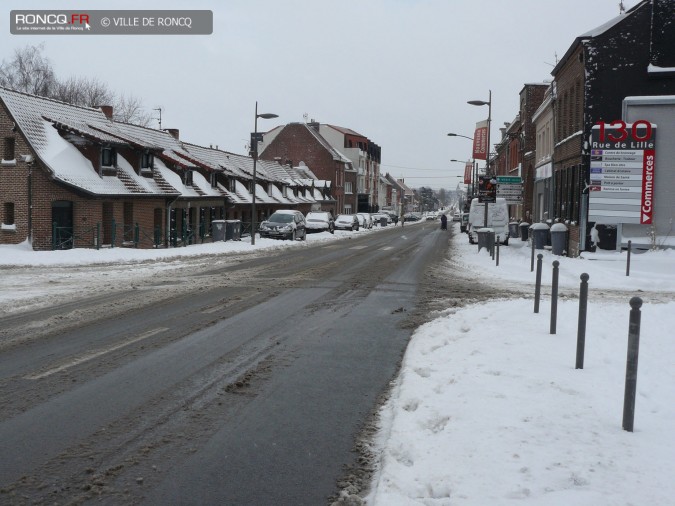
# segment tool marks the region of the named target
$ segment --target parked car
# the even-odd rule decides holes
[[[300,211],[294,210],[277,210],[268,219],[260,223],[259,231],[260,237],[276,238],[296,240],[297,239],[305,240],[307,232],[305,217]]]
[[[381,218],[385,218],[387,220],[387,224],[391,224],[392,222],[392,217],[387,213],[376,213],[372,214],[373,219],[373,223],[380,226],[380,222]]]
[[[342,214],[337,216],[335,220],[335,229],[352,231],[359,230],[359,222],[357,216],[354,214]]]
[[[365,229],[371,229],[373,226],[373,221],[370,213],[357,213],[357,217],[359,220],[359,225]]]
[[[406,213],[404,216],[404,220],[405,222],[409,222],[420,221],[421,217],[418,213]]]
[[[307,232],[320,232],[327,231],[333,234],[335,229],[334,222],[334,218],[330,212],[320,211],[310,211],[305,217]]]

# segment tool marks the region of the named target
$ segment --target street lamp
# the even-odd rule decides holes
[[[490,171],[489,167],[490,163],[489,159],[490,157],[490,139],[491,117],[491,90],[489,90],[489,97],[488,101],[476,100],[472,100],[467,102],[468,104],[478,106],[488,105],[487,132],[486,162],[486,176],[490,176]],[[488,224],[488,204],[487,199],[485,202],[484,227],[487,228]]]
[[[458,137],[462,137],[473,141],[474,140],[473,137],[469,137],[464,135],[453,133],[448,133],[447,136]]]
[[[471,183],[472,190],[471,194],[473,198],[475,194],[475,188],[478,175],[477,164],[474,160],[472,167],[472,185]],[[447,136],[456,137],[461,137],[470,140],[474,141],[474,138],[460,134],[452,133],[448,133]],[[454,159],[450,161],[455,161]]]
[[[271,113],[258,113],[258,104],[256,100],[255,109],[254,132],[251,141],[251,147],[253,155],[252,195],[252,206],[251,211],[252,215],[251,220],[252,220],[251,229],[251,245],[255,245],[256,212],[256,171],[258,152],[258,141],[257,122],[258,118],[267,119],[277,118],[278,115]]]

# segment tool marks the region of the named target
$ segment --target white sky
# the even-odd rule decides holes
[[[467,100],[488,100],[488,90],[492,89],[492,141],[499,135],[498,127],[516,117],[522,84],[550,79],[552,64],[565,53],[576,37],[618,15],[618,0],[347,0],[338,2],[323,0],[247,0],[207,1],[133,0],[98,1],[4,0],[0,14],[0,59],[10,59],[15,48],[45,42],[45,52],[59,77],[85,76],[105,81],[115,92],[132,94],[142,99],[147,108],[163,107],[163,128],[179,128],[183,140],[243,154],[253,125],[255,101],[259,101],[259,111],[279,114],[279,119],[260,121],[260,131],[283,123],[303,121],[303,114],[318,121],[352,128],[382,147],[383,170],[404,178],[410,186],[455,189],[464,166],[449,159],[465,160],[472,153],[470,140],[446,137],[448,131],[472,137],[476,122],[487,118],[487,107],[468,106]],[[206,36],[50,36],[10,35],[9,14],[12,9],[206,9],[214,12],[214,33]],[[627,9],[637,4],[637,0],[626,0]]]

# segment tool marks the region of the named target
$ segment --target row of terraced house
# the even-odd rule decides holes
[[[17,244],[27,240],[35,250],[78,247],[132,246],[144,248],[186,245],[210,240],[212,220],[241,220],[244,235],[250,231],[253,195],[255,190],[257,224],[277,209],[292,208],[302,211],[325,210],[335,214],[385,206],[396,207],[405,191],[394,179],[379,175],[379,148],[351,130],[344,145],[348,147],[358,137],[355,154],[364,160],[354,162],[317,133],[313,140],[321,145],[329,161],[298,152],[272,157],[261,154],[257,163],[254,189],[253,158],[182,141],[177,129],[160,130],[114,121],[112,107],[85,108],[0,87],[0,244]]]

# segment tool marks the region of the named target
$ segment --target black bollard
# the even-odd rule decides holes
[[[626,272],[626,276],[630,276],[630,261],[632,245],[631,244],[631,240],[628,241],[627,250],[627,257]]]
[[[497,236],[496,245],[496,266],[499,266],[499,258],[500,240],[500,236]]]
[[[536,275],[535,294],[534,309],[534,313],[539,313],[539,307],[541,288],[541,280],[542,260],[543,256],[540,252],[537,256],[537,268]]]
[[[532,246],[531,251],[531,272],[535,271],[534,270],[534,265],[535,251],[535,247],[534,238],[532,238],[531,241]]]
[[[578,328],[576,358],[576,369],[583,369],[584,359],[587,310],[588,292],[588,285],[589,275],[586,273],[582,273],[580,286],[579,305]]]
[[[557,316],[557,302],[558,288],[559,266],[559,261],[553,261],[552,285],[551,294],[551,305],[550,328],[550,334],[556,334]]]
[[[631,312],[630,310],[628,344],[625,386],[623,418],[622,428],[627,431],[633,432],[637,376],[639,348],[640,327],[642,299],[638,297],[634,297],[630,299]]]

